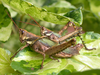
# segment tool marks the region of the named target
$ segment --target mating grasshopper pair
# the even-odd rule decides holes
[[[39,25],[38,22],[37,22],[28,14],[37,24],[39,28],[40,26],[40,31],[42,32],[40,32],[42,36],[44,36],[53,41],[60,44],[64,42],[62,41],[64,41],[73,37],[78,36],[79,36],[79,37],[81,40],[86,50],[92,50],[96,48],[88,49],[85,44],[80,35],[81,35],[82,31],[82,28],[80,27],[76,27],[74,23],[73,22],[69,22],[57,33],[54,32],[44,27]],[[66,30],[69,26],[70,27],[73,26],[75,31],[70,33],[71,34],[64,35],[66,36],[61,37],[61,35],[65,29]],[[26,24],[34,25],[34,24],[28,23]],[[25,21],[24,23],[26,23]],[[20,20],[20,22],[21,22],[21,21]],[[37,25],[35,25],[35,26],[36,26]]]
[[[76,41],[77,40],[73,39],[67,42],[65,42],[65,40],[70,38],[71,37],[76,36],[74,35],[79,35],[80,31],[81,33],[81,28],[76,29],[75,31],[68,35],[62,36],[64,37],[59,37],[54,34],[55,33],[49,30],[44,27],[41,26],[40,28],[41,30],[41,35],[43,36],[38,36],[23,29],[20,29],[13,20],[8,13],[7,11],[7,13],[15,25],[18,29],[19,31],[20,39],[21,43],[26,42],[26,45],[24,46],[11,57],[12,60],[13,56],[14,58],[16,54],[20,51],[24,49],[25,47],[29,46],[33,47],[31,48],[38,53],[42,54],[43,56],[43,60],[41,66],[41,68],[43,68],[43,64],[45,57],[45,55],[49,55],[51,57],[49,58],[55,59],[51,56],[62,57],[70,57],[74,55],[74,53],[72,55],[72,53],[70,54],[62,52],[62,51],[71,46],[74,45],[75,45],[73,48],[69,49],[71,50],[75,50],[73,51],[76,52],[77,55],[79,51],[83,46],[84,45],[78,44],[76,45],[75,46],[76,42]],[[43,40],[39,40],[44,38],[46,37],[51,40],[57,43],[59,43],[59,45],[51,47],[52,46],[46,45],[48,44],[41,41]],[[59,32],[60,35],[62,33],[64,28],[60,31]],[[68,25],[70,25],[69,22]],[[29,16],[31,17],[30,14]],[[85,47],[86,49],[86,46]]]

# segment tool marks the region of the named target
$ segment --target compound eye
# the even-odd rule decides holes
[[[24,31],[22,29],[21,34],[24,34]]]

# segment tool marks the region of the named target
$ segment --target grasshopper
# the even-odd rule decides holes
[[[32,44],[36,41],[42,38],[45,38],[43,36],[39,36],[27,31],[24,29],[19,28],[13,20],[7,11],[6,11],[8,15],[12,21],[19,31],[19,38],[21,43],[27,42],[26,43],[26,45],[24,46],[17,52],[10,58],[11,60],[14,56],[15,57],[16,54],[23,49],[31,44]]]
[[[8,15],[12,21],[18,29],[19,31],[19,35],[21,43],[26,42],[26,45],[19,49],[10,59],[13,59],[11,58],[15,57],[16,54],[20,51],[24,49],[25,47],[30,46],[34,51],[43,55],[43,60],[41,66],[41,70],[43,67],[43,63],[46,55],[49,55],[51,57],[49,58],[55,59],[51,56],[55,55],[53,56],[64,57],[70,57],[74,54],[70,54],[62,52],[64,50],[69,47],[73,45],[75,45],[76,41],[77,40],[73,39],[69,41],[62,44],[56,46],[52,46],[52,47],[47,44],[48,43],[43,43],[42,40],[38,40],[44,37],[38,36],[23,29],[19,28],[10,16],[8,12],[6,11]],[[79,50],[81,49],[76,49],[76,54],[78,50]],[[82,46],[79,47],[82,48]]]
[[[67,39],[69,39],[76,36],[80,36],[79,37],[81,40],[86,50],[92,50],[97,48],[88,49],[85,44],[82,38],[81,39],[82,29],[81,27],[76,27],[74,23],[69,21],[58,33],[56,33],[44,27],[39,25],[39,23],[32,18],[34,17],[32,17],[28,14],[37,24],[39,28],[40,27],[41,35],[44,36],[45,36],[49,39],[57,43],[62,43]],[[61,35],[65,29],[66,30],[68,27],[72,26],[73,26],[75,30],[75,32],[71,32],[71,33],[61,37]],[[26,24],[34,25],[34,24],[28,23]],[[25,23],[25,22],[24,21],[24,23]],[[36,26],[37,25],[35,25],[35,26]],[[78,29],[79,29],[79,30],[78,31]]]

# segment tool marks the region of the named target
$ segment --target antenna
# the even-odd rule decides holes
[[[31,23],[20,21],[16,20],[16,21],[24,23],[31,25],[33,25],[39,27],[39,26]]]
[[[13,20],[10,15],[7,11],[8,10],[5,10],[8,15],[14,24],[18,29],[19,31],[19,28]]]
[[[32,19],[37,23],[39,27],[41,27],[37,21],[32,17],[28,14],[31,18]]]

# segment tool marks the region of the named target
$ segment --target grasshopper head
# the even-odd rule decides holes
[[[50,36],[52,33],[52,31],[44,27],[41,27],[41,34],[44,36]]]
[[[41,34],[43,35],[47,32],[48,32],[46,28],[41,26]]]
[[[32,41],[34,41],[39,38],[39,36],[27,31],[23,29],[19,29],[19,35],[21,43],[25,42],[29,44],[32,44]]]
[[[79,27],[78,29],[80,34],[82,34],[82,27]]]
[[[20,41],[21,43],[26,42],[27,34],[28,32],[27,31],[23,29],[19,29],[19,33]]]
[[[41,34],[46,36],[46,32],[47,33],[50,31],[44,27],[41,27]]]

